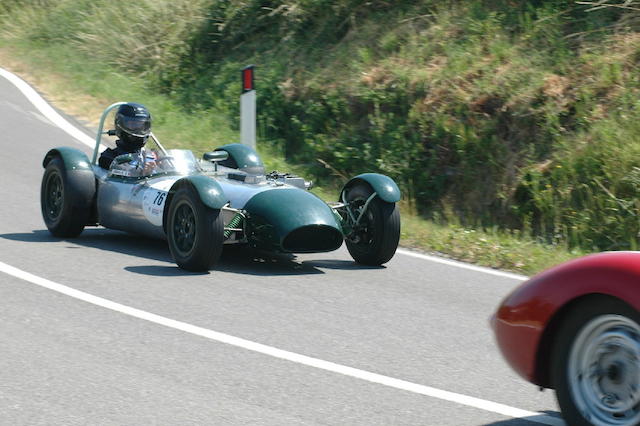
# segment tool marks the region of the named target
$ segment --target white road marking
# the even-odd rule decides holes
[[[565,424],[561,419],[538,413],[520,409],[502,404],[410,382],[366,371],[283,350],[164,317],[98,297],[42,278],[0,262],[0,271],[31,283],[97,306],[184,332],[266,355],[300,364],[390,387],[468,406],[514,418],[518,418],[546,425],[560,426]],[[91,148],[95,148],[95,141],[70,123],[59,114],[32,88],[23,80],[14,74],[0,68],[0,74],[17,87],[25,96],[46,118],[77,140]],[[518,280],[526,280],[528,277],[418,253],[398,248],[398,253],[408,256],[470,270]]]
[[[561,419],[539,413],[520,409],[506,405],[410,382],[315,358],[280,349],[197,326],[151,313],[92,295],[46,279],[16,268],[0,261],[0,271],[17,278],[39,286],[94,305],[140,319],[177,330],[265,355],[378,384],[455,403],[514,418],[524,419],[541,424],[556,426],[565,425]]]
[[[522,281],[529,279],[529,277],[522,275],[479,266],[474,265],[462,262],[435,256],[427,255],[404,249],[399,248],[396,252],[404,255],[451,266],[497,276]]]
[[[14,74],[0,67],[0,76],[4,77],[17,87],[34,106],[47,118],[71,136],[91,148],[95,148],[95,140],[91,138],[75,127],[54,110],[38,93],[23,80]],[[408,250],[398,248],[397,253],[408,256],[469,270],[522,281],[528,279],[528,277],[521,275],[469,264],[444,258],[422,254]],[[100,150],[106,149],[102,144]]]
[[[44,116],[61,129],[77,140],[93,149],[95,146],[96,141],[81,131],[66,120],[57,112],[27,83],[19,77],[12,73],[0,67],[0,76],[4,77],[16,87],[40,112]],[[101,145],[101,150],[105,147]]]

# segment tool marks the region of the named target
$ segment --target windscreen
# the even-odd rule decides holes
[[[197,173],[202,171],[199,164],[191,150],[174,149],[163,151],[155,142],[152,138],[149,138],[146,144],[140,151],[117,157],[112,163],[110,170],[112,176],[141,178],[164,174],[176,174],[187,175]]]
[[[162,151],[157,151],[158,157],[156,161],[157,164],[162,166],[158,172],[169,172],[183,174],[192,174],[201,171],[199,164],[191,150],[171,149],[167,151],[167,155],[163,155]]]

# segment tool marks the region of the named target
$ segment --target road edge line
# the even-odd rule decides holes
[[[0,272],[87,303],[126,315],[194,335],[254,352],[303,365],[382,385],[479,409],[513,418],[524,419],[537,423],[554,426],[561,426],[565,423],[560,419],[539,413],[533,412],[486,400],[422,385],[311,357],[280,349],[172,319],[115,302],[45,279],[0,261]]]
[[[529,279],[530,277],[524,275],[503,271],[481,266],[470,264],[463,262],[445,258],[431,255],[428,255],[402,248],[398,248],[396,252],[404,255],[429,261],[474,271],[501,277],[522,281]]]
[[[25,81],[21,78],[7,70],[0,67],[0,76],[4,77],[18,89],[32,104],[44,116],[55,125],[78,141],[91,148],[95,148],[96,141],[70,123],[63,117],[33,88]]]

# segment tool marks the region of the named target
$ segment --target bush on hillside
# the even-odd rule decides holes
[[[319,180],[376,170],[394,177],[417,210],[428,216],[459,221],[467,225],[521,229],[554,242],[600,249],[636,248],[640,230],[638,197],[640,191],[639,82],[636,69],[640,55],[639,14],[619,7],[597,9],[560,0],[541,0],[526,2],[475,0],[449,2],[362,0],[197,0],[143,0],[134,9],[104,0],[33,0],[26,2],[5,1],[2,7],[4,34],[46,44],[66,44],[95,60],[149,77],[150,87],[170,93],[191,111],[216,108],[237,120],[238,70],[248,63],[257,64],[261,139],[276,146],[289,157],[306,165]]]

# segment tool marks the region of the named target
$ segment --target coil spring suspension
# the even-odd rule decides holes
[[[238,228],[241,224],[243,220],[243,215],[239,213],[236,213],[225,228],[224,235],[225,239],[229,238],[230,237],[232,232],[235,232],[231,229],[235,228]]]

